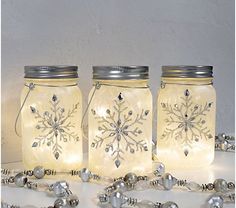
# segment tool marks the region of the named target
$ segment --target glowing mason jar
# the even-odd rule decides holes
[[[215,89],[212,84],[213,79],[211,66],[162,66],[162,78],[161,87],[159,91],[157,103],[158,112],[157,123],[157,154],[159,159],[169,168],[191,168],[207,166],[214,160],[215,129],[216,99]]]
[[[89,99],[91,102],[89,106],[89,168],[93,171],[101,175],[117,177],[125,174],[131,171],[139,174],[151,172],[152,162],[151,158],[152,154],[152,148],[151,144],[152,138],[152,96],[148,86],[148,67],[144,66],[97,66],[93,68],[94,88],[90,91]]]
[[[22,153],[24,166],[27,168],[33,168],[38,165],[42,165],[43,167],[58,170],[79,168],[82,164],[82,133],[81,128],[82,106],[82,96],[77,84],[78,79],[77,66],[25,66],[25,85],[22,92],[21,101],[23,107],[21,112],[22,134]]]

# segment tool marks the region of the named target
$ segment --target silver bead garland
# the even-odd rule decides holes
[[[2,176],[1,181],[2,185],[14,184],[18,187],[26,188],[39,191],[51,192],[57,198],[52,206],[47,207],[49,208],[76,207],[79,203],[78,197],[71,192],[69,188],[69,184],[65,181],[58,181],[52,184],[38,183],[28,179],[33,176],[37,179],[41,179],[47,176],[64,175],[77,176],[84,182],[101,181],[105,183],[113,183],[104,189],[104,192],[98,195],[99,204],[109,204],[114,208],[120,208],[124,205],[140,208],[178,208],[178,205],[174,202],[169,201],[164,203],[158,202],[153,203],[153,202],[146,200],[139,201],[138,199],[128,197],[123,193],[132,190],[141,190],[154,188],[159,189],[170,190],[174,188],[184,188],[189,191],[196,191],[211,192],[215,193],[207,199],[206,203],[208,208],[222,208],[224,203],[235,203],[235,182],[228,182],[223,179],[216,179],[213,183],[201,184],[196,183],[196,182],[178,179],[169,173],[165,173],[165,168],[164,164],[158,162],[155,169],[152,174],[148,174],[145,176],[138,176],[134,173],[128,173],[123,177],[115,178],[103,177],[91,172],[86,168],[79,170],[73,170],[61,172],[50,169],[45,169],[41,166],[37,166],[32,170],[25,170],[25,171],[5,169],[1,169]],[[232,136],[228,136],[223,133],[216,135],[215,149],[219,151],[226,151],[230,152],[235,151],[235,138]],[[20,208],[16,205],[11,205],[5,202],[1,201],[1,206],[5,208]],[[29,206],[33,208],[35,206]]]

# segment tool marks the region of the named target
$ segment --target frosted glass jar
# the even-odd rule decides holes
[[[151,144],[152,138],[152,96],[148,86],[148,67],[142,66],[98,66],[93,68],[93,74],[94,88],[90,91],[89,99],[91,102],[89,106],[89,168],[93,171],[102,175],[115,177],[122,176],[128,172],[134,172],[138,174],[143,174],[151,171],[152,165],[152,148]]]
[[[38,165],[42,165],[43,167],[57,170],[72,169],[78,169],[82,164],[82,133],[81,128],[82,106],[82,96],[80,90],[77,85],[78,79],[77,66],[25,66],[25,85],[22,92],[21,98],[21,102],[23,106],[21,113],[22,135],[22,151],[23,161],[25,168],[33,168]]]
[[[216,97],[215,89],[212,84],[212,66],[162,66],[162,76],[161,87],[158,94],[157,105],[158,110],[157,125],[157,154],[159,159],[169,168],[185,168],[183,169],[202,167],[209,165],[214,160],[215,132]]]

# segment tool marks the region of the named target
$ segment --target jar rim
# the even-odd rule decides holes
[[[134,80],[149,79],[149,67],[147,66],[140,66],[132,65],[130,66],[93,66],[93,79],[98,80]]]
[[[40,66],[38,65],[31,65],[29,66],[25,66],[24,69],[25,74],[24,78],[46,79],[59,79],[74,78],[78,78],[78,68],[77,66],[67,65],[48,65],[50,66],[44,65]]]
[[[196,65],[176,65],[178,66],[170,65],[165,65],[167,66],[162,66],[162,77],[177,78],[212,78],[213,76],[213,66]]]

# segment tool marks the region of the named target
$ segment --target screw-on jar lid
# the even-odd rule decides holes
[[[57,79],[74,78],[78,78],[78,67],[76,66],[69,66],[59,65],[57,66],[25,66],[24,68],[25,76],[23,77],[27,78],[44,79]]]
[[[135,80],[148,79],[149,77],[149,72],[148,74],[149,69],[148,66],[93,66],[93,79],[104,80]]]
[[[162,77],[183,78],[208,78],[213,77],[213,66],[193,66],[182,65],[178,66],[162,66]]]

